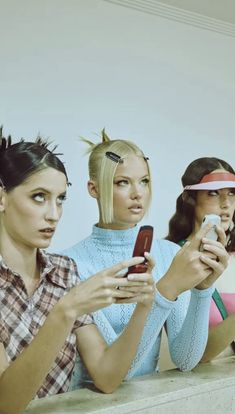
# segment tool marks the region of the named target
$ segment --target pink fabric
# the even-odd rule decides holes
[[[220,293],[221,296],[224,304],[227,310],[228,314],[232,314],[235,313],[235,293]],[[218,325],[223,320],[218,309],[213,300],[211,302],[210,313],[209,326],[212,327]]]

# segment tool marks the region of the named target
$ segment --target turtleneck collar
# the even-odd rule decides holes
[[[136,238],[139,230],[139,226],[137,225],[129,229],[121,230],[106,229],[98,227],[97,224],[93,226],[92,231],[92,239],[93,239],[97,242],[104,243],[108,243],[112,241],[112,245],[122,245],[122,246],[133,242]]]

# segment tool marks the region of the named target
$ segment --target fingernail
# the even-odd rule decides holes
[[[133,280],[136,278],[131,274],[129,275],[128,275],[127,279],[129,280]]]

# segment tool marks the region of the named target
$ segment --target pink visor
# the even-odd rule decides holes
[[[198,184],[188,185],[184,187],[184,190],[215,190],[223,188],[235,188],[235,174],[227,172],[219,172],[215,173],[211,173],[204,176]]]

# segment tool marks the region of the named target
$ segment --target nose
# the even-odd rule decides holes
[[[228,208],[230,204],[229,201],[229,197],[226,195],[222,195],[220,198],[220,207],[223,209]]]
[[[47,208],[45,216],[46,220],[52,222],[58,222],[60,218],[61,214],[61,210],[56,203],[57,202],[52,202],[47,205]]]
[[[131,199],[135,200],[136,198],[137,200],[141,199],[142,195],[142,190],[140,186],[138,185],[134,185],[132,186],[131,195]]]

